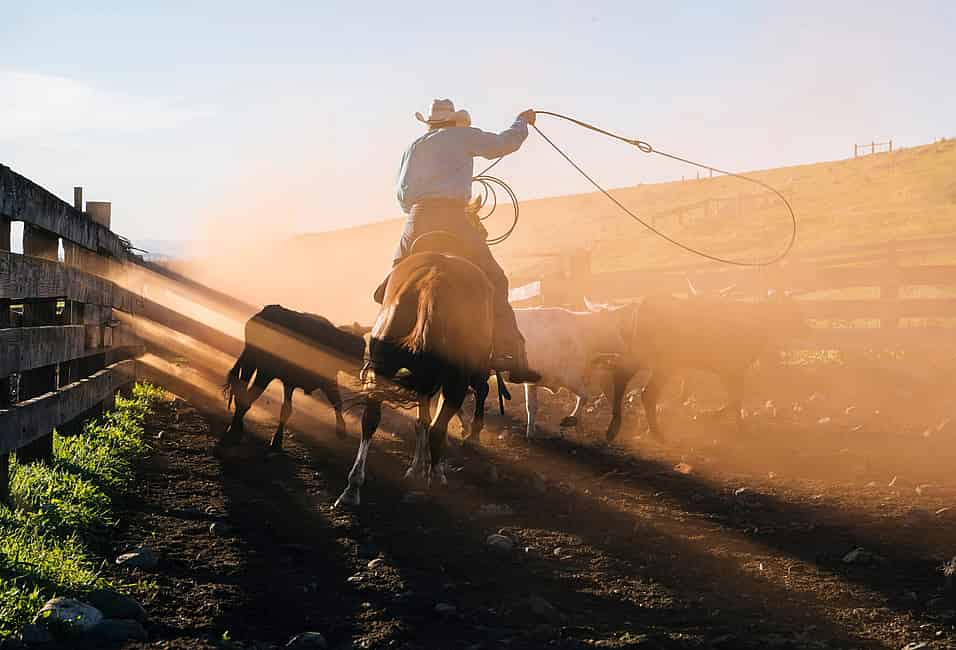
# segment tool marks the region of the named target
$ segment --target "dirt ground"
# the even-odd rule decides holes
[[[636,400],[628,406],[621,443],[608,447],[598,435],[554,430],[570,399],[562,395],[542,398],[543,441],[524,440],[523,403],[517,394],[507,416],[491,416],[480,448],[462,447],[453,424],[448,488],[428,490],[401,479],[413,451],[409,414],[388,412],[373,447],[361,508],[344,511],[331,508],[355,456],[357,421],[349,419],[349,440],[334,439],[328,406],[300,398],[284,453],[267,453],[264,443],[273,428],[268,416],[279,406],[265,399],[243,447],[227,455],[212,453],[222,421],[178,399],[165,403],[148,425],[156,450],[142,469],[141,488],[123,514],[116,547],[148,544],[160,552],[162,562],[154,572],[115,577],[156,582],[139,588],[150,616],[148,643],[127,646],[156,648],[281,647],[298,632],[321,631],[332,648],[768,648],[956,648],[956,591],[947,586],[940,566],[956,554],[956,487],[951,478],[956,437],[950,425],[922,432],[839,400],[836,380],[829,397],[806,396],[798,413],[789,402],[754,407],[745,433],[695,414],[693,400],[664,413],[666,444],[648,439]],[[600,402],[584,415],[584,431],[602,432],[610,413]],[[487,546],[485,538],[500,531],[516,542],[510,553]],[[224,537],[209,533],[211,522],[226,523],[231,530]]]

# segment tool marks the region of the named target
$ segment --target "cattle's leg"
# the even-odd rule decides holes
[[[360,504],[360,491],[365,479],[365,469],[367,457],[373,436],[381,420],[381,401],[368,400],[362,419],[362,436],[355,461],[349,474],[347,487],[336,501],[334,506],[355,505]]]
[[[560,423],[560,427],[574,427],[577,433],[582,433],[582,424],[579,415],[582,405],[586,401],[587,397],[582,387],[579,391],[573,392],[576,400],[575,406],[570,414],[562,419]]]
[[[442,485],[447,485],[447,479],[445,475],[444,453],[447,437],[447,427],[454,414],[460,410],[468,386],[465,381],[460,379],[448,382],[443,386],[441,404],[439,410],[429,429],[430,465],[429,486],[433,479],[437,479]]]
[[[743,374],[736,373],[725,377],[725,384],[728,395],[728,401],[727,408],[730,408],[734,414],[738,434],[744,434],[744,422],[742,412]]]
[[[471,386],[474,390],[475,394],[475,406],[474,415],[469,433],[464,440],[480,443],[480,434],[483,428],[485,412],[486,401],[489,391],[488,379],[487,374],[479,374],[472,378]],[[458,412],[460,417],[460,409]]]
[[[642,391],[642,401],[651,434],[659,438],[661,434],[657,417],[657,402],[661,392],[666,382],[667,378],[663,373],[654,372],[645,386]]]
[[[536,422],[536,417],[538,409],[538,387],[533,384],[524,384],[526,401],[527,423],[526,436],[529,440],[537,437]]]
[[[282,448],[284,430],[287,422],[292,412],[292,404],[293,394],[295,387],[283,382],[283,402],[280,411],[278,425],[269,447],[277,450]]]
[[[238,444],[244,432],[243,419],[253,405],[259,398],[274,378],[257,371],[252,386],[247,389],[244,382],[239,382],[242,384],[239,390],[235,392],[236,408],[232,423],[227,431],[224,442],[228,444]]]
[[[428,448],[427,444],[428,438],[428,430],[431,419],[430,410],[431,397],[427,396],[419,396],[418,419],[416,423],[416,447],[412,463],[406,472],[405,478],[426,478],[427,474],[427,468]]]
[[[623,399],[629,382],[634,373],[626,369],[619,368],[615,368],[613,378],[612,413],[612,418],[606,433],[606,439],[609,442],[615,439],[619,433],[622,422],[622,417]]]
[[[343,404],[341,394],[337,382],[333,381],[328,384],[321,387],[328,400],[333,407],[336,421],[335,433],[338,438],[347,438],[347,432],[346,425],[343,414]]]

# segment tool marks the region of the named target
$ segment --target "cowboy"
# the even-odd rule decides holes
[[[403,155],[399,174],[397,194],[400,205],[408,217],[392,264],[397,264],[408,252],[416,238],[430,232],[445,231],[461,240],[468,250],[468,258],[483,270],[495,289],[494,311],[493,368],[507,373],[513,383],[533,382],[540,377],[528,368],[524,337],[519,330],[514,313],[508,301],[508,278],[494,258],[485,239],[486,233],[468,209],[474,172],[473,159],[478,156],[488,159],[496,159],[517,151],[528,135],[528,125],[535,123],[535,112],[530,109],[523,111],[509,128],[497,134],[472,128],[469,112],[456,109],[450,99],[435,99],[427,118],[420,113],[415,114],[417,119],[428,126],[427,132],[412,142]]]

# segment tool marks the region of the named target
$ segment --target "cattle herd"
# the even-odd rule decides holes
[[[443,454],[449,420],[460,412],[469,387],[475,394],[475,411],[467,439],[479,440],[491,373],[491,287],[477,268],[458,257],[423,251],[406,259],[390,276],[379,315],[371,329],[353,325],[337,327],[323,317],[269,305],[250,319],[245,327],[245,347],[229,373],[224,391],[236,408],[223,443],[237,443],[242,433],[244,416],[273,379],[282,381],[284,398],[272,447],[280,447],[296,387],[308,393],[321,389],[335,410],[337,436],[344,437],[343,401],[336,377],[341,372],[361,377],[362,438],[348,484],[336,505],[358,505],[372,436],[380,423],[382,403],[418,407],[416,451],[408,475],[445,484]],[[535,438],[539,389],[568,389],[577,399],[573,410],[560,424],[580,427],[580,412],[596,369],[611,380],[605,390],[612,406],[612,418],[605,434],[609,442],[619,434],[622,421],[622,404],[628,383],[640,372],[645,376],[641,396],[651,435],[662,436],[657,417],[657,401],[664,386],[684,370],[697,369],[715,373],[725,385],[729,401],[722,411],[734,412],[740,425],[742,383],[746,370],[766,351],[808,331],[796,302],[779,295],[757,302],[732,301],[723,294],[699,295],[691,284],[688,298],[654,294],[629,304],[617,306],[587,304],[587,312],[551,307],[516,309],[517,322],[526,339],[530,367],[542,376],[537,385],[525,384],[528,438]],[[510,397],[499,375],[499,396]],[[432,416],[432,400],[440,396],[437,412]]]

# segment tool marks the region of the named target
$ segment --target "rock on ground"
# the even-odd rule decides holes
[[[148,570],[155,568],[158,564],[159,558],[150,548],[142,547],[123,554],[117,557],[116,564],[129,567],[140,568]]]
[[[293,637],[286,645],[287,648],[324,650],[328,647],[328,643],[322,634],[317,632],[304,632]]]
[[[70,598],[59,597],[47,601],[35,617],[33,621],[34,625],[46,621],[55,621],[67,624],[82,630],[87,630],[95,626],[103,620],[103,614],[96,608],[86,603]]]
[[[510,538],[504,535],[498,534],[491,534],[486,540],[487,545],[497,550],[505,552],[509,552],[513,550],[515,545],[514,541]]]
[[[134,599],[109,589],[97,589],[86,596],[86,600],[100,611],[106,619],[130,619],[140,621],[146,620],[146,613],[141,604]]]
[[[147,636],[145,628],[137,621],[130,619],[104,619],[97,625],[89,630],[88,636],[92,639],[113,643],[117,643],[130,640],[137,640],[141,641],[146,640]]]

